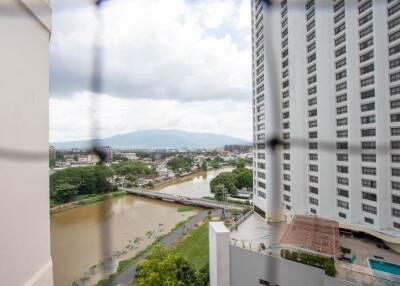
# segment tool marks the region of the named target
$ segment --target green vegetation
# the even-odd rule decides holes
[[[190,171],[193,164],[193,160],[191,158],[187,157],[175,157],[177,158],[170,159],[167,163],[167,167],[175,173],[181,173],[185,171],[187,172]]]
[[[161,245],[155,245],[152,250],[152,255],[146,260],[141,262],[138,266],[138,278],[135,282],[135,285],[140,286],[155,285],[153,286],[172,285],[193,285],[196,280],[196,274],[190,263],[174,250],[167,250]]]
[[[145,255],[151,251],[152,247],[162,242],[166,236],[167,236],[187,222],[192,219],[195,215],[194,215],[192,216],[191,216],[185,220],[180,222],[167,234],[161,235],[157,237],[156,238],[153,243],[137,253],[135,256],[124,260],[119,261],[117,268],[117,272],[114,273],[109,276],[108,279],[101,280],[95,285],[97,286],[101,286],[106,285],[120,273],[135,263],[141,260]],[[203,285],[207,285],[205,284],[199,284],[199,286]],[[201,208],[197,208],[197,209],[202,210]]]
[[[196,270],[198,271],[208,263],[208,257],[209,253],[208,248],[208,221],[196,229],[192,230],[188,235],[187,238],[176,246],[177,251],[186,259],[192,262]]]
[[[230,172],[222,172],[217,176],[213,179],[211,180],[210,185],[210,191],[213,193],[217,192],[215,191],[220,191],[220,188],[215,189],[218,185],[222,185],[223,187],[228,193],[229,194],[233,195],[237,193],[236,182],[236,175]]]
[[[226,195],[226,190],[225,186],[221,183],[213,187],[213,191],[216,200],[219,201],[223,201]]]
[[[252,170],[245,168],[237,168],[232,171],[234,175],[235,173],[236,179],[236,187],[239,189],[245,188],[248,190],[252,188],[253,186],[253,181]]]
[[[183,206],[178,208],[178,212],[187,212],[192,211],[196,209],[196,207],[190,206]]]
[[[245,168],[246,165],[251,165],[252,163],[252,159],[239,158],[234,161],[234,166],[239,169],[244,168]]]
[[[110,194],[99,195],[86,198],[78,200],[78,203],[83,206],[86,205],[93,204],[98,202],[103,201],[110,198],[117,197],[125,196],[126,192],[120,191],[117,192],[113,192]]]
[[[114,170],[116,174],[121,175],[126,175],[128,180],[136,181],[136,175],[146,175],[157,174],[156,170],[153,168],[148,167],[145,163],[138,161],[134,161],[136,162],[123,162],[116,164],[112,165],[112,169]]]
[[[230,195],[236,195],[238,189],[246,188],[248,190],[252,187],[252,183],[253,179],[252,175],[252,171],[246,168],[237,168],[230,172],[223,172],[210,181],[210,191],[215,194],[215,198],[218,200],[223,200],[225,191]]]
[[[293,261],[320,268],[324,269],[326,275],[335,277],[334,276],[336,275],[336,270],[334,262],[334,259],[331,257],[325,257],[303,252],[294,252],[296,251],[291,252],[287,249],[282,249],[281,252],[281,257]]]
[[[50,176],[50,197],[52,206],[73,201],[76,196],[101,194],[105,194],[117,190],[117,188],[111,184],[109,180],[114,174],[113,169],[100,165],[91,166],[68,168],[55,173]]]
[[[124,191],[117,191],[119,192],[114,192],[112,193],[112,197],[117,198],[115,197],[120,197],[126,195],[126,192]]]

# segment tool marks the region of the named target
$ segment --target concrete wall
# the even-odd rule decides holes
[[[210,280],[210,286],[230,286],[230,278],[229,274],[230,264],[230,253],[229,249],[230,241],[230,232],[225,226],[223,222],[209,222],[209,258]]]
[[[0,109],[0,195],[0,256],[2,260],[0,267],[0,285],[52,285],[52,264],[50,254],[50,236],[48,164],[48,116],[49,70],[48,65],[51,10],[47,0],[1,0],[1,6],[8,9],[1,12],[0,21],[0,35],[1,39],[0,52],[0,96],[1,100]]]
[[[236,246],[230,245],[231,272],[231,286],[256,285],[260,285],[260,278],[269,282],[271,286],[275,285],[296,286],[302,285],[307,286],[353,286],[356,284],[330,277],[325,275],[323,270],[313,267],[279,258],[248,250]]]

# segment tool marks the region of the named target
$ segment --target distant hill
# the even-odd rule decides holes
[[[96,146],[110,146],[113,148],[126,149],[130,148],[141,149],[160,149],[183,148],[215,148],[222,147],[227,144],[251,144],[251,142],[241,139],[225,135],[221,135],[210,133],[191,132],[173,129],[166,130],[158,129],[153,129],[149,130],[142,130],[114,136],[102,139],[96,139]],[[85,140],[81,141],[57,142],[51,143],[56,149],[87,148],[91,145],[89,140]]]

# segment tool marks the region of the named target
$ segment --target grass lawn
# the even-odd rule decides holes
[[[196,207],[190,206],[183,206],[181,207],[180,207],[176,210],[179,212],[187,212],[192,211],[196,209]]]
[[[176,245],[177,251],[181,253],[186,259],[192,263],[196,270],[200,269],[207,263],[209,258],[208,231],[208,222],[202,225],[198,228],[190,232],[184,241],[181,242]]]

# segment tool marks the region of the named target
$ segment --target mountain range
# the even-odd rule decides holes
[[[136,131],[95,140],[96,146],[109,146],[118,149],[161,149],[184,148],[217,148],[222,147],[227,144],[233,144],[248,145],[252,143],[242,139],[224,135],[209,133],[191,132],[174,129],[151,129],[145,130]],[[89,148],[91,143],[91,140],[81,140],[79,141],[57,142],[51,143],[56,149]]]

